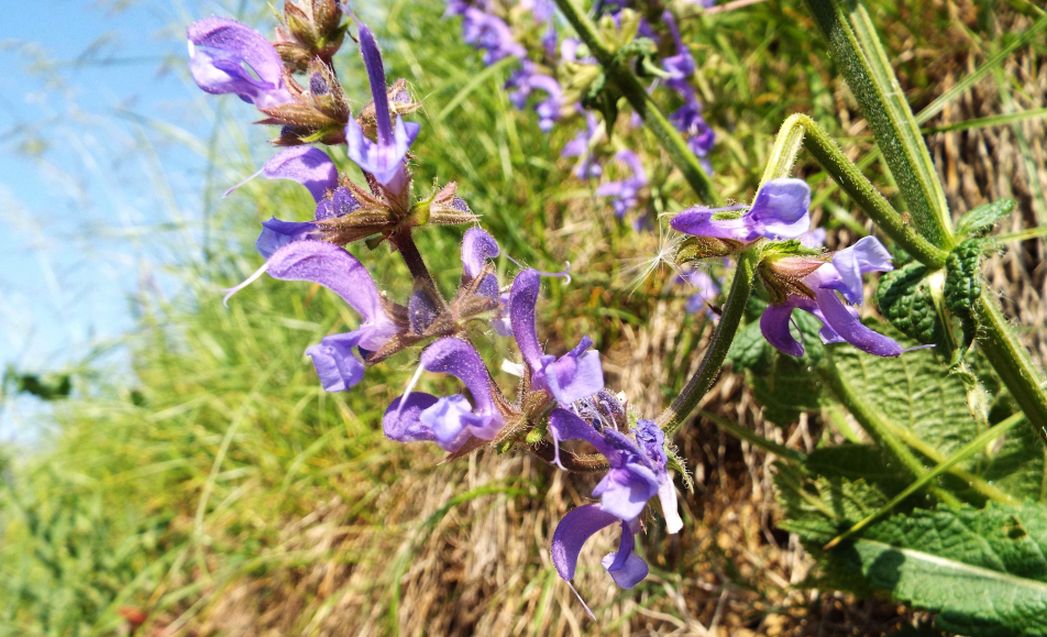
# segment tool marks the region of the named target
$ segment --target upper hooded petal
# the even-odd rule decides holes
[[[383,308],[382,298],[373,280],[367,270],[356,258],[340,247],[321,241],[306,239],[290,243],[277,250],[268,261],[267,270],[271,277],[283,280],[299,280],[317,283],[333,291],[365,318],[359,346],[369,350],[378,350],[396,331],[396,327]]]
[[[276,154],[263,166],[262,175],[269,179],[288,179],[300,183],[310,191],[315,201],[321,202],[327,191],[337,187],[337,169],[326,153],[314,147],[303,145],[289,148]]]
[[[262,108],[290,101],[291,97],[284,87],[282,59],[271,43],[262,35],[242,23],[226,18],[212,17],[194,22],[188,27],[187,32],[191,74],[199,87],[206,92],[215,94],[234,93],[246,101]]]
[[[729,209],[712,209],[704,207],[695,207],[683,211],[674,216],[670,222],[671,227],[677,231],[698,236],[743,241],[750,241],[752,234],[744,216],[738,215],[719,219],[713,218],[718,214]]]
[[[809,209],[811,197],[809,187],[803,180],[790,178],[779,178],[767,182],[759,190],[751,208],[745,217],[754,235],[772,239],[788,239],[800,237],[807,231],[810,225]]]
[[[478,227],[473,227],[466,231],[463,239],[461,256],[463,265],[463,271],[467,280],[472,280],[479,274],[488,260],[497,257],[500,251],[497,242],[490,234]]]
[[[851,246],[835,253],[832,258],[832,264],[840,278],[830,286],[840,291],[851,304],[860,304],[863,298],[862,274],[870,272],[883,272],[893,270],[892,257],[879,240],[871,236],[866,236],[861,239]]]
[[[470,343],[455,337],[446,337],[432,343],[421,354],[421,366],[431,372],[451,374],[459,379],[470,392],[477,412],[489,415],[497,419],[497,424],[502,424],[492,395],[493,382],[487,369],[479,355]]]
[[[527,269],[518,273],[510,289],[509,308],[509,315],[512,332],[522,356],[529,367],[533,370],[539,370],[542,366],[542,350],[537,340],[535,311],[540,285],[540,277],[536,270]]]
[[[597,532],[620,520],[596,505],[584,505],[571,510],[560,521],[553,535],[551,553],[554,566],[562,579],[569,582],[574,576],[580,552],[587,540]]]

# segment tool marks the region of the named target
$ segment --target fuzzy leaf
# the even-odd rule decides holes
[[[911,263],[884,274],[880,279],[876,294],[877,306],[890,323],[903,333],[918,342],[939,344],[943,342],[943,331],[928,284],[925,279],[928,273],[927,267],[919,263]]]
[[[966,346],[973,341],[976,324],[972,310],[976,305],[981,292],[981,282],[979,268],[982,249],[980,240],[972,239],[962,243],[949,254],[946,264],[947,271],[944,292],[945,304],[949,311],[962,320]]]
[[[988,233],[998,221],[1011,214],[1016,206],[1015,201],[1011,199],[1003,199],[980,205],[967,212],[959,221],[957,231],[960,236],[969,237],[980,236]]]

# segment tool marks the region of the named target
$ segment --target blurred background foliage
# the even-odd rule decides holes
[[[816,412],[785,428],[769,424],[735,375],[727,373],[696,422],[677,439],[700,485],[684,501],[686,531],[670,540],[653,524],[644,539],[653,576],[635,591],[614,590],[598,567],[581,569],[577,582],[601,620],[590,623],[552,568],[547,552],[553,524],[592,487],[585,478],[568,478],[531,459],[482,454],[444,466],[433,449],[389,443],[380,433],[380,415],[414,369],[410,353],[368,372],[368,382],[349,394],[322,392],[303,349],[356,319],[323,289],[263,279],[222,307],[221,294],[261,263],[252,246],[260,221],[272,216],[303,219],[312,214],[309,196],[291,183],[253,181],[225,200],[217,195],[268,157],[258,131],[247,132],[248,109],[193,95],[193,108],[216,122],[210,139],[183,138],[183,149],[208,162],[200,217],[160,221],[142,236],[162,244],[152,265],[172,280],[160,290],[146,284],[132,292],[133,326],[111,346],[125,356],[42,373],[11,369],[4,375],[3,401],[25,392],[52,402],[48,433],[0,451],[0,636],[69,635],[617,634],[626,631],[690,634],[846,635],[925,634],[920,618],[889,604],[801,588],[809,561],[789,535],[775,528],[768,456],[717,428],[724,419],[787,445],[810,449],[823,431]],[[554,348],[590,333],[607,357],[610,383],[653,414],[690,370],[705,334],[705,320],[682,312],[686,291],[663,269],[636,282],[636,272],[658,259],[660,232],[638,232],[614,219],[608,204],[570,176],[571,165],[557,156],[573,130],[541,134],[532,115],[513,110],[502,88],[508,69],[485,69],[437,0],[401,1],[360,9],[380,31],[391,77],[406,77],[422,104],[416,184],[453,180],[508,255],[541,269],[558,270],[571,261],[573,282],[547,281],[539,319]],[[752,194],[779,123],[791,112],[809,112],[856,158],[873,145],[845,89],[835,81],[813,24],[798,3],[773,0],[695,20],[691,27],[706,117],[719,136],[711,158],[719,191],[743,202]],[[878,0],[870,3],[917,112],[1019,38],[1038,13],[1027,3],[962,0],[915,3]],[[981,124],[930,137],[955,210],[962,212],[985,199],[1016,195],[1022,208],[1015,229],[1043,221],[1043,123],[1022,119],[1003,125]],[[1004,57],[927,124],[942,127],[1008,111],[1042,108],[1047,86],[1044,39],[1038,38]],[[1002,279],[1034,282],[1032,298],[1017,290],[1009,299],[1025,325],[1043,325],[1032,261],[1042,254],[1042,240],[1033,238],[996,259]],[[813,186],[817,212],[841,243],[867,229],[813,165],[802,169]],[[458,229],[432,228],[418,239],[434,273],[449,287],[459,278]],[[664,174],[651,193],[652,213],[673,212],[693,203],[684,185]],[[370,253],[361,246],[356,252],[396,296],[399,264],[383,245]],[[339,68],[349,94],[362,104],[365,79],[352,47],[345,48]],[[161,200],[177,181],[160,154],[151,189]],[[866,172],[889,190],[888,178],[873,156]],[[261,8],[244,18],[269,30],[272,17]],[[164,233],[165,223],[200,224],[183,232]],[[508,350],[492,335],[488,361]],[[1012,174],[996,173],[1001,161],[1013,162]],[[1042,350],[1041,333],[1026,334]]]

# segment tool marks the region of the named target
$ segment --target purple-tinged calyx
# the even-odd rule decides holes
[[[810,225],[809,209],[810,203],[810,189],[803,180],[788,178],[770,180],[760,188],[752,205],[743,213],[738,206],[716,209],[697,207],[686,210],[676,215],[671,222],[671,226],[678,231],[702,237],[726,239],[747,243],[763,238],[774,240],[791,239],[799,237],[807,231]]]
[[[599,392],[605,386],[598,352],[590,349],[593,341],[587,336],[583,337],[575,348],[558,358],[544,353],[537,339],[535,311],[540,284],[540,274],[532,268],[519,272],[510,289],[509,308],[510,325],[519,350],[531,374],[531,388],[548,390],[558,403],[565,406]]]
[[[806,257],[785,257],[771,263],[770,267],[776,275],[791,278],[789,273],[803,273],[797,279],[812,295],[793,293],[766,308],[760,319],[761,330],[767,341],[784,353],[794,356],[803,356],[804,345],[794,337],[790,330],[792,312],[796,309],[807,311],[823,323],[820,336],[824,343],[847,342],[868,353],[883,356],[899,356],[904,350],[896,341],[865,326],[854,307],[863,301],[862,275],[871,272],[884,272],[893,269],[890,254],[875,237],[864,237],[852,246],[833,254],[831,261],[819,265]]]
[[[361,25],[359,31],[360,47],[372,92],[376,130],[376,141],[368,139],[359,123],[354,119],[350,119],[345,130],[348,156],[364,170],[374,176],[377,181],[394,193],[402,193],[409,183],[409,178],[404,161],[408,151],[419,131],[418,123],[407,123],[399,116],[394,122],[390,109],[383,64],[380,51],[372,33],[366,26]]]
[[[454,337],[448,337],[436,341],[424,350],[420,358],[420,367],[427,372],[451,374],[460,380],[469,392],[469,398],[462,394],[438,397],[420,392],[409,392],[393,401],[383,417],[383,430],[390,439],[405,442],[428,440],[434,441],[445,450],[453,453],[459,451],[473,440],[493,440],[503,425],[503,419],[495,401],[493,380],[478,353],[468,342]]]
[[[261,109],[289,102],[292,98],[285,86],[283,62],[278,52],[262,35],[243,24],[232,19],[213,17],[193,22],[187,29],[189,64],[192,77],[199,87],[206,92],[214,94],[232,93]]]
[[[553,562],[559,575],[568,583],[573,579],[579,554],[586,541],[598,531],[619,521],[622,533],[619,550],[603,559],[602,563],[620,587],[630,588],[647,576],[647,566],[634,552],[633,536],[639,526],[639,517],[649,500],[655,496],[659,498],[669,533],[677,533],[682,527],[674,485],[668,472],[664,435],[653,421],[640,419],[632,431],[633,439],[606,425],[599,429],[565,409],[556,409],[551,413],[549,428],[556,445],[570,440],[581,440],[588,443],[607,458],[609,470],[591,494],[600,499],[599,503],[579,507],[571,511],[562,519],[554,533],[552,548]]]

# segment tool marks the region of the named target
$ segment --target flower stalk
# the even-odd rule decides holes
[[[555,0],[556,5],[603,68],[607,77],[611,79],[654,135],[700,199],[711,205],[720,205],[722,201],[714,189],[711,181],[687,143],[641,84],[635,75],[612,50],[605,45],[589,17],[575,5],[574,0]]]

